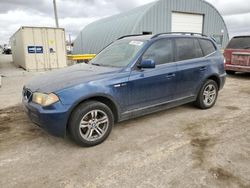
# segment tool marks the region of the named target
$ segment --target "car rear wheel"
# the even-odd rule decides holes
[[[235,71],[227,70],[226,69],[226,73],[230,75],[234,75],[235,73]]]
[[[197,106],[202,109],[208,109],[212,107],[213,107],[216,102],[218,94],[218,84],[213,80],[208,80],[203,85],[199,93],[195,103],[196,105]]]
[[[69,124],[69,128],[71,135],[71,136],[75,142],[82,146],[86,146],[87,147],[96,145],[102,143],[109,135],[112,129],[114,122],[114,118],[111,110],[104,104],[100,102],[96,101],[88,101],[79,105],[73,112],[70,119]]]

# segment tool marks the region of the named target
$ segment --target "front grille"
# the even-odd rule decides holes
[[[23,89],[23,97],[26,101],[30,101],[32,97],[32,91],[30,89],[24,88]]]

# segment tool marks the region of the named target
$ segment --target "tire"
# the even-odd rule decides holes
[[[229,75],[234,75],[235,73],[235,71],[227,70],[226,69],[226,73]]]
[[[218,84],[213,80],[207,80],[203,85],[200,90],[196,100],[195,103],[196,106],[202,109],[208,109],[214,106],[216,102],[218,95]]]
[[[101,143],[106,140],[110,133],[114,124],[114,117],[112,112],[109,107],[102,103],[97,101],[88,101],[79,105],[73,112],[70,118],[69,123],[69,128],[70,134],[72,138],[75,142],[81,146],[88,147],[97,145]]]

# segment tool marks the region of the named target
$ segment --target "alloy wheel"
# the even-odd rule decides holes
[[[217,95],[216,87],[212,84],[210,84],[206,86],[203,93],[203,101],[206,106],[209,106],[213,104],[216,99]]]
[[[85,114],[81,121],[80,122],[79,128],[80,134],[82,138],[88,141],[95,141],[102,138],[105,134],[107,131],[109,124],[109,120],[107,115],[104,111],[100,110],[92,110]]]

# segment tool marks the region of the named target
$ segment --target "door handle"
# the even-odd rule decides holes
[[[202,67],[201,66],[200,71],[204,71],[207,70],[207,67]]]
[[[126,83],[122,83],[118,84],[115,84],[114,86],[115,88],[122,87],[126,86],[128,84]]]
[[[165,76],[165,77],[169,79],[175,77],[175,73],[170,73]]]

